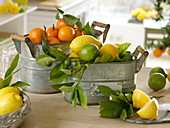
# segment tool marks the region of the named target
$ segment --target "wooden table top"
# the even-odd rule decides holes
[[[168,128],[170,127],[170,123],[158,124],[136,124],[127,122],[120,119],[112,119],[100,118],[99,115],[99,105],[92,105],[87,108],[89,109],[86,109],[78,105],[76,111],[74,111],[71,105],[68,105],[67,101],[64,99],[62,93],[50,94],[37,94],[27,93],[31,100],[31,105],[32,111],[27,116],[20,128],[138,128]],[[163,90],[156,92],[153,91],[148,87],[147,82],[148,78],[148,74],[150,70],[149,68],[143,67],[139,73],[137,75],[137,88],[141,90],[150,95],[162,95],[166,96],[160,99],[159,100],[159,104],[166,103],[170,103],[170,85],[168,81],[166,86]]]

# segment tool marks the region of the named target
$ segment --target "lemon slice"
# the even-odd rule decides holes
[[[138,111],[137,112],[138,115],[143,118],[148,119],[156,119],[158,116],[158,109],[159,111],[158,101],[154,98],[148,102]]]
[[[148,95],[143,92],[143,91],[136,89],[135,89],[132,96],[133,106],[135,108],[142,108],[147,102],[151,100]]]

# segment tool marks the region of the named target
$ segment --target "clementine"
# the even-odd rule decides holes
[[[31,30],[29,34],[29,37],[32,43],[39,44],[43,43],[42,42],[42,35],[44,34],[44,30],[40,28],[35,28]]]
[[[58,29],[57,28],[53,26],[54,27],[50,27],[46,30],[47,38],[54,38],[52,37],[57,38],[58,36]]]
[[[59,40],[64,42],[68,41],[72,41],[75,35],[75,31],[72,27],[66,26],[64,27],[63,27],[59,30],[58,34],[58,38]]]
[[[65,26],[68,26],[74,28],[74,25],[70,25],[65,22],[63,18],[59,20],[58,20],[56,24],[56,26],[59,30],[60,29]]]
[[[162,54],[162,50],[159,48],[155,48],[153,51],[154,56],[156,57],[160,57]]]
[[[60,43],[60,40],[57,38],[53,38],[55,37],[51,38],[48,38],[47,40],[48,44],[53,44]]]

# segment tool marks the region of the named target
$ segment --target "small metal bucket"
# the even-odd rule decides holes
[[[19,78],[20,80],[30,84],[32,86],[28,86],[22,87],[24,91],[35,93],[45,94],[48,93],[52,93],[59,92],[48,85],[56,84],[50,81],[50,72],[57,62],[53,64],[53,65],[49,67],[41,66],[37,64],[35,58],[39,56],[44,54],[42,50],[42,45],[40,44],[33,44],[30,40],[30,39],[25,36],[21,36],[13,34],[11,36],[14,42],[15,46],[17,50],[20,54],[20,58],[19,65],[21,68],[21,69],[19,73]],[[56,44],[52,45],[52,47],[59,48],[66,52],[67,53],[69,53],[69,46],[70,42],[62,42],[64,43]]]
[[[102,101],[108,98],[104,96],[103,96],[98,89],[98,85],[104,85],[109,87],[116,91],[126,93],[130,92],[136,88],[136,76],[137,74],[140,70],[145,60],[148,55],[148,52],[143,50],[139,45],[134,52],[133,55],[135,58],[133,61],[123,62],[100,63],[92,64],[91,64],[89,68],[87,68],[83,75],[82,81],[80,85],[84,90],[86,94],[87,98],[87,103],[90,104],[97,104]],[[69,100],[70,94],[69,92],[65,97],[68,101]],[[77,79],[72,77],[70,80],[75,82]],[[138,58],[139,52],[141,56]]]

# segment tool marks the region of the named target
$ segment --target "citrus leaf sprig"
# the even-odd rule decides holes
[[[94,35],[91,28],[89,24],[89,22],[87,22],[85,26],[83,26],[81,20],[80,22],[80,18],[78,18],[72,15],[68,14],[64,14],[64,11],[56,7],[57,13],[55,17],[57,20],[60,20],[62,17],[66,23],[70,25],[76,25],[80,31],[83,31],[84,30],[88,36],[89,35],[94,36]]]
[[[8,86],[21,87],[26,86],[30,86],[30,85],[26,83],[21,81],[17,81],[17,82],[10,85],[10,84],[12,80],[12,76],[20,70],[21,69],[19,69],[15,71],[16,68],[18,64],[19,58],[19,54],[17,54],[12,61],[9,68],[8,68],[6,72],[3,80],[1,81],[0,82],[0,89]]]
[[[78,85],[82,82],[81,81],[82,77],[84,73],[84,72],[89,65],[87,64],[80,64],[80,62],[78,61],[74,64],[66,54],[66,53],[58,49],[52,47],[48,45],[47,41],[43,36],[43,38],[44,44],[43,42],[42,48],[45,54],[46,55],[41,55],[36,58],[36,62],[38,65],[45,66],[50,66],[54,64],[55,64],[50,73],[50,81],[58,84],[49,85],[52,87],[57,90],[63,91],[65,95],[65,93],[70,93],[71,95],[69,101],[69,103],[72,103],[74,110],[76,110],[77,102],[78,101],[83,107],[87,108],[87,100],[86,95],[82,87]],[[70,76],[75,77],[77,78],[76,82],[69,82],[69,78]]]
[[[120,118],[122,119],[133,116],[133,108],[132,103],[129,97],[129,96],[133,96],[129,93],[130,94],[126,95],[122,93],[118,93],[110,88],[106,86],[102,85],[99,85],[98,88],[101,93],[105,96],[106,96],[111,99],[109,99],[105,100],[99,103],[100,105],[100,117],[107,118]]]

